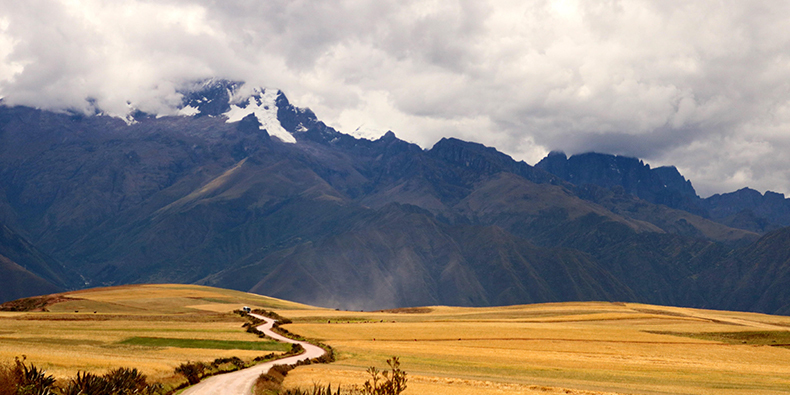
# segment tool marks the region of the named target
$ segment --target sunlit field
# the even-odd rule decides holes
[[[387,357],[399,356],[409,379],[407,394],[771,394],[790,393],[790,317],[617,303],[566,303],[484,308],[431,307],[380,312],[357,312],[322,309],[235,291],[184,285],[143,285],[80,291],[63,295],[74,299],[47,306],[47,312],[0,313],[0,360],[9,361],[21,355],[59,377],[70,377],[80,370],[101,373],[115,367],[136,367],[156,381],[174,381],[173,368],[184,361],[210,361],[216,358],[236,356],[249,360],[276,347],[242,330],[243,320],[230,311],[245,305],[273,310],[295,321],[285,327],[292,332],[327,343],[335,349],[338,359],[334,364],[302,366],[289,373],[285,386],[312,388],[314,383],[351,385],[364,383],[369,365],[384,369]]]
[[[339,351],[339,360],[331,365],[313,366],[297,369],[286,380],[287,385],[309,387],[315,382],[346,384],[364,382],[364,368],[373,364],[383,369],[386,356],[398,355],[410,376],[410,393],[455,394],[564,393],[715,394],[767,394],[790,393],[790,318],[756,314],[723,312],[631,304],[592,303],[563,303],[492,308],[450,308],[404,309],[400,312],[360,313],[333,311],[281,311],[296,321],[287,329],[326,342]]]
[[[0,361],[8,362],[23,355],[31,362],[59,378],[74,376],[79,371],[102,373],[114,367],[135,367],[155,381],[169,382],[182,379],[173,375],[173,369],[181,363],[189,361],[211,361],[215,359],[235,356],[248,360],[273,352],[285,351],[287,347],[262,340],[242,329],[243,319],[230,312],[245,305],[267,308],[299,308],[300,305],[240,292],[205,287],[172,285],[144,285],[80,291],[63,295],[75,299],[47,306],[48,312],[0,312]]]

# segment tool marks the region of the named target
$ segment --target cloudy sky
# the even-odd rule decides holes
[[[747,187],[790,193],[790,2],[774,0],[610,0],[422,1],[350,0],[316,1],[290,0],[202,1],[158,0],[154,1],[2,0],[0,4],[0,94],[6,103],[31,105],[49,109],[90,109],[89,98],[106,112],[123,116],[132,107],[156,113],[170,113],[181,100],[174,91],[185,82],[210,77],[228,78],[282,90],[296,106],[312,108],[324,122],[344,132],[374,139],[390,129],[404,139],[428,148],[445,135],[488,144],[533,165],[551,149],[574,153],[594,151],[641,157],[654,166],[674,163],[703,196]]]

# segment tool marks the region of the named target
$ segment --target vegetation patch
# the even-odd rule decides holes
[[[701,333],[685,332],[657,331],[649,331],[649,333],[679,336],[704,340],[717,341],[730,344],[739,344],[768,346],[785,347],[790,348],[790,331],[751,331],[729,332],[699,332]]]
[[[292,348],[289,344],[282,343],[271,341],[238,341],[220,340],[198,339],[161,338],[157,337],[131,337],[120,342],[118,344],[154,347],[165,347],[188,348],[230,350],[280,351],[287,352]]]
[[[103,375],[98,375],[88,372],[78,372],[76,376],[59,385],[53,375],[48,375],[46,371],[37,367],[32,364],[28,365],[23,355],[22,359],[16,358],[14,364],[0,364],[0,395],[130,395],[134,394],[143,395],[160,395],[165,393],[162,385],[158,383],[148,383],[146,375],[133,368],[117,368]]]

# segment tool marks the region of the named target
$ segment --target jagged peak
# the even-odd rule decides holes
[[[387,141],[392,140],[398,139],[397,138],[394,132],[390,131],[387,131],[384,135],[379,138],[379,140],[383,140]]]
[[[685,200],[673,197],[672,194],[678,194],[688,199],[699,199],[690,181],[686,180],[675,166],[658,167],[653,169],[641,159],[629,156],[590,152],[575,154],[569,157],[552,152],[535,166],[557,175],[567,181],[580,185],[589,183],[608,188],[620,185],[629,193],[643,198],[652,202],[687,208]]]
[[[266,130],[270,136],[275,137],[284,142],[293,143],[297,141],[293,134],[306,131],[318,121],[312,111],[292,106],[282,91],[278,89],[253,86],[243,82],[214,78],[188,84],[185,88],[179,91],[183,96],[182,104],[178,111],[178,115],[197,117],[205,116],[212,117],[226,117],[229,123],[238,122],[250,115],[255,116],[260,124],[260,130]]]

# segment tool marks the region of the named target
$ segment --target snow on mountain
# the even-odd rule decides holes
[[[127,103],[128,109],[125,115],[105,114],[97,109],[95,115],[107,115],[120,118],[130,126],[147,117],[163,118],[168,116],[226,118],[226,123],[236,123],[252,113],[260,124],[259,129],[267,131],[268,135],[275,137],[286,143],[296,143],[297,140],[292,133],[303,133],[320,123],[310,109],[293,107],[282,92],[276,89],[253,87],[243,82],[214,78],[188,83],[176,92],[182,96],[180,105],[159,113],[148,113],[140,111],[131,103]],[[322,133],[334,129],[322,127]]]
[[[176,115],[189,116],[227,117],[226,122],[231,123],[239,121],[249,114],[254,114],[260,123],[260,129],[286,143],[296,143],[295,137],[284,128],[278,117],[278,98],[283,94],[277,89],[253,88],[246,86],[243,82],[218,79],[210,79],[202,82],[196,82],[186,89],[180,92],[183,96],[182,104]]]
[[[239,121],[246,116],[253,113],[260,123],[260,129],[268,132],[270,136],[276,137],[284,142],[291,143],[296,143],[294,136],[283,128],[277,116],[278,108],[276,104],[276,100],[280,92],[276,90],[255,88],[252,94],[245,100],[239,100],[238,104],[230,104],[230,110],[222,114],[228,118],[226,122],[230,123]],[[238,100],[235,98],[231,98],[231,103]]]
[[[177,114],[181,116],[194,116],[200,113],[200,111],[197,107],[193,107],[189,105],[188,105],[178,110]]]

